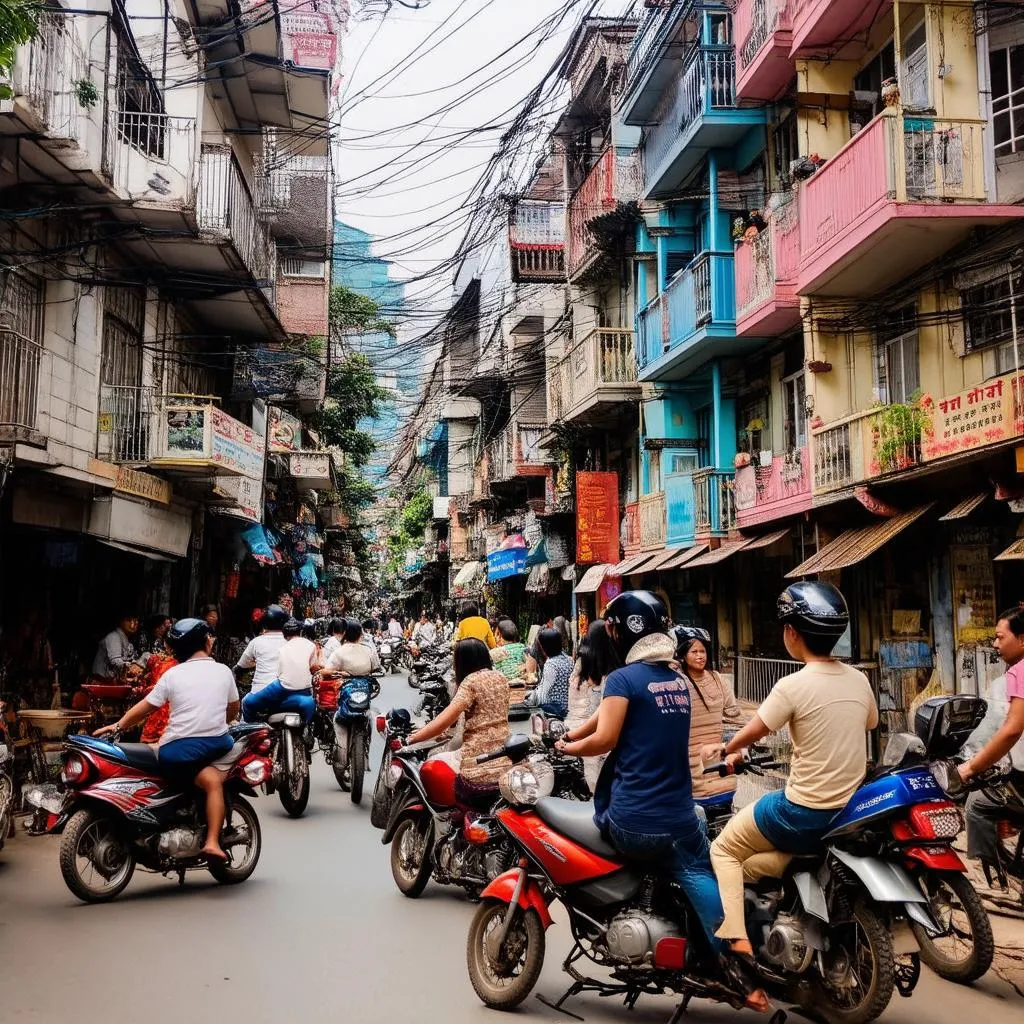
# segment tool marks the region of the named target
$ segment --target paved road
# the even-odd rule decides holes
[[[445,1024],[492,1024],[501,1018],[479,1005],[466,978],[464,946],[471,906],[459,895],[432,885],[418,902],[403,898],[394,887],[379,832],[369,825],[367,808],[354,808],[321,761],[314,765],[311,805],[303,820],[287,820],[276,798],[256,801],[264,834],[263,856],[253,879],[238,888],[221,888],[196,874],[181,889],[172,881],[139,873],[115,904],[82,906],[66,891],[58,871],[56,841],[19,836],[0,855],[0,974],[3,980],[1,1021],[55,1021],[75,1015],[107,1024],[175,1024],[241,1020],[251,1024],[280,1024],[301,1019],[330,1021],[443,1020]],[[987,980],[971,991],[927,976],[912,1000],[896,1000],[883,1019],[894,1024],[1019,1023],[1024,1003],[1000,982]],[[592,1024],[662,1024],[672,1012],[670,1000],[646,999],[633,1013],[595,998],[577,1000],[573,1006]],[[538,989],[553,996],[564,988],[558,964],[567,947],[564,924],[549,934],[549,958]],[[698,1024],[736,1020],[729,1009],[694,1002],[688,1018]],[[413,695],[401,678],[386,679],[380,704],[408,703]],[[566,1019],[530,999],[515,1019],[553,1022]]]

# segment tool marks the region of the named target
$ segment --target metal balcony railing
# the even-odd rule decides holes
[[[254,278],[263,281],[272,280],[272,244],[265,228],[257,217],[251,193],[229,147],[225,146],[203,145],[201,150],[199,191],[197,201],[197,219],[200,230],[221,235],[229,240]]]
[[[838,489],[851,485],[854,481],[854,467],[855,461],[851,435],[851,423],[845,422],[833,427],[826,428],[815,432],[813,440],[814,462],[814,474],[813,485],[815,493]],[[859,442],[860,434],[858,429],[854,435]],[[856,460],[859,469],[859,456]]]
[[[0,427],[33,430],[37,429],[39,379],[43,346],[11,330],[0,328]]]
[[[664,547],[666,538],[666,516],[665,495],[663,491],[642,496],[639,500],[639,513],[640,547],[645,550],[656,550]]]
[[[750,18],[749,30],[739,47],[741,68],[747,68],[772,34],[779,28],[788,28],[791,23],[791,0],[749,0]],[[737,23],[741,20],[738,15],[733,22],[738,38],[742,35],[742,27]]]
[[[162,113],[146,113],[131,111],[112,111],[109,120],[110,131],[106,157],[111,180],[116,188],[153,201],[171,197],[171,181],[159,173],[154,165],[161,164],[176,169],[193,167],[198,123],[195,118],[173,116]]]
[[[79,102],[77,91],[78,82],[92,82],[89,62],[75,30],[73,16],[49,12],[38,15],[36,36],[29,45],[29,64],[27,80],[22,87],[29,104],[36,110],[52,137],[82,143],[89,110]]]
[[[636,360],[634,350],[634,332],[629,330],[598,328],[587,334],[560,363],[562,415],[568,414],[606,385],[619,386],[636,382]]]
[[[100,458],[115,462],[144,464],[151,459],[154,419],[156,404],[156,390],[150,386],[101,385],[100,392],[99,426],[97,452]]]
[[[694,496],[694,514],[696,535],[725,534],[736,528],[736,515],[735,496],[733,486],[734,471],[724,471],[707,468],[693,472]]]

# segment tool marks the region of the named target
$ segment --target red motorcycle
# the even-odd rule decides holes
[[[61,834],[60,861],[62,876],[73,895],[88,903],[112,901],[128,885],[136,866],[165,875],[176,873],[183,884],[186,870],[206,869],[223,885],[244,882],[255,869],[261,850],[261,830],[256,812],[245,796],[256,797],[256,788],[272,777],[272,736],[268,726],[239,724],[229,730],[235,746],[217,764],[227,771],[224,784],[226,811],[221,843],[229,859],[222,863],[210,863],[199,853],[205,840],[205,798],[199,789],[173,784],[160,774],[156,752],[149,744],[125,743],[83,735],[71,736],[64,745],[62,778],[66,791],[59,812],[52,815],[47,832]]]

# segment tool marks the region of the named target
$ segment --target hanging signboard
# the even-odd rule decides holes
[[[487,577],[489,581],[500,580],[523,574],[526,570],[527,550],[524,546],[513,548],[503,548],[487,553]]]
[[[1024,432],[1024,377],[1011,374],[978,385],[953,396],[948,396],[936,401],[926,396],[921,400],[928,417],[922,432],[921,445],[921,460],[927,461],[982,447],[1017,437]]]
[[[289,452],[301,450],[302,445],[302,425],[299,419],[286,411],[275,407],[270,407],[269,413],[268,436],[268,449],[273,452]]]
[[[616,472],[592,472],[578,471],[576,477],[577,521],[577,547],[576,560],[578,564],[613,563],[619,561],[619,521],[618,476]]]

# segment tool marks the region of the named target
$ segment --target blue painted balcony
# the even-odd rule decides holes
[[[651,5],[634,38],[627,57],[626,72],[618,113],[626,124],[642,125],[650,122],[659,100],[672,77],[685,50],[688,22],[692,39],[696,6],[691,0],[684,0],[656,6]]]
[[[666,543],[669,548],[694,544],[698,540],[706,540],[712,537],[724,537],[736,529],[736,505],[733,484],[733,471],[704,468],[689,474],[670,474],[665,477]]]
[[[642,147],[644,170],[644,199],[667,197],[680,188],[704,161],[711,150],[733,148],[752,127],[766,123],[767,108],[737,108],[736,60],[733,46],[699,46],[691,50],[665,89],[652,119],[656,123],[645,129]]]
[[[637,352],[640,380],[662,380],[679,379],[710,358],[739,352],[735,331],[735,279],[732,253],[706,253],[702,254],[672,280],[662,293],[636,315]]]

